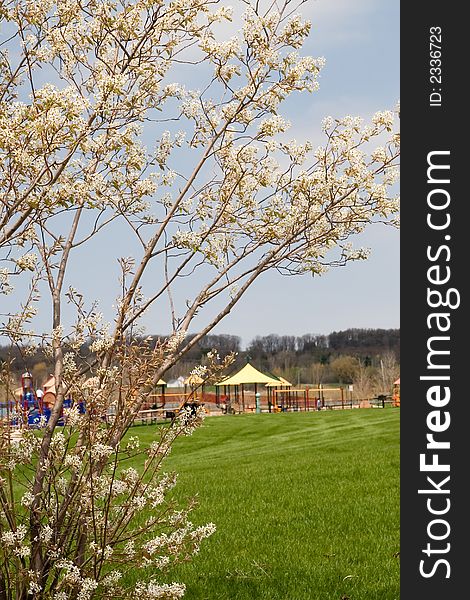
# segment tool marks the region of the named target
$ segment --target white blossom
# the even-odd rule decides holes
[[[26,507],[30,507],[32,504],[34,500],[34,495],[30,492],[25,492],[22,497],[20,502],[22,506]]]
[[[34,271],[36,267],[37,261],[38,260],[36,255],[32,253],[28,253],[20,257],[15,260],[17,267],[21,270],[25,270]]]
[[[183,597],[186,589],[185,585],[176,583],[166,584],[158,584],[155,580],[151,580],[149,583],[143,582],[138,582],[135,587],[134,594],[136,598],[141,598],[141,600],[156,600],[160,599],[171,600],[177,600]]]
[[[92,446],[91,451],[91,455],[94,460],[99,460],[103,458],[108,458],[114,451],[113,447],[111,446],[100,443],[97,443]]]

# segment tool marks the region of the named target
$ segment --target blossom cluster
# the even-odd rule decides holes
[[[6,315],[0,332],[21,349],[25,361],[39,350],[53,363],[57,398],[48,421],[43,416],[34,432],[26,427],[25,411],[15,413],[7,436],[0,438],[1,533],[0,580],[12,581],[22,597],[87,600],[101,596],[147,599],[183,597],[184,585],[160,583],[158,574],[197,552],[201,541],[214,533],[214,525],[196,526],[189,519],[191,504],[182,510],[169,499],[177,477],[162,468],[177,436],[191,434],[204,418],[204,411],[194,406],[181,410],[147,447],[127,431],[165,373],[227,314],[255,280],[270,268],[285,273],[323,273],[331,267],[366,258],[368,250],[352,246],[352,238],[374,222],[398,224],[399,198],[395,195],[400,141],[396,111],[379,111],[367,122],[355,116],[327,117],[323,122],[324,144],[314,149],[309,141],[291,139],[283,102],[295,94],[316,92],[325,59],[301,54],[312,26],[285,0],[278,3],[248,2],[241,24],[224,4],[207,0],[11,0],[0,5],[8,34],[0,58],[0,293],[16,293],[16,309]],[[69,285],[82,248],[99,239],[104,231],[110,232],[120,256],[114,320],[107,324],[97,304]],[[192,370],[194,397],[199,385],[216,377],[234,359],[211,352]],[[160,323],[171,323],[171,335],[157,340],[144,337],[141,318],[154,306]],[[116,265],[104,266],[105,251],[91,265],[110,286]],[[48,333],[36,334],[33,324],[42,306],[53,319]],[[197,317],[203,325],[195,336],[188,336]],[[128,569],[135,571],[131,588],[125,583]],[[197,68],[197,90],[189,85]],[[24,281],[13,291],[15,277]],[[188,277],[192,285],[179,286]]]

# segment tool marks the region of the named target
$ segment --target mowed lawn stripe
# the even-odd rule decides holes
[[[175,470],[180,474],[176,494],[180,499],[198,494],[199,506],[192,516],[196,523],[214,521],[218,532],[203,544],[199,555],[170,574],[169,580],[181,580],[187,584],[186,599],[341,600],[342,596],[349,596],[351,600],[399,600],[399,409],[361,409],[357,410],[261,415],[243,415],[209,418],[193,436],[179,440],[166,464],[166,470]],[[154,427],[134,428],[144,441],[152,438]]]

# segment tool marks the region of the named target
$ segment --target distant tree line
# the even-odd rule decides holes
[[[341,331],[334,331],[328,335],[308,334],[300,336],[269,334],[271,335],[254,337],[243,351],[240,337],[226,334],[212,334],[204,337],[165,376],[166,381],[182,376],[186,377],[195,366],[201,363],[209,350],[216,349],[222,357],[231,352],[237,353],[237,359],[233,367],[234,371],[249,360],[258,368],[263,371],[283,376],[295,384],[311,384],[328,383],[355,384],[361,388],[389,388],[391,381],[399,374],[400,336],[400,329],[377,329],[354,328]],[[13,376],[18,380],[24,370],[31,371],[38,386],[42,385],[53,369],[49,358],[39,351],[32,355],[24,356],[16,349],[0,345],[0,361],[5,361],[8,356],[14,358],[11,368]],[[155,335],[150,337],[155,345],[166,336]],[[86,344],[82,349],[83,360],[86,361],[88,351]]]
[[[400,353],[400,329],[377,329],[354,328],[341,331],[335,331],[327,335],[306,334],[302,336],[280,336],[275,334],[255,337],[239,359],[248,358],[261,369],[285,377],[294,384],[324,384],[329,383],[354,384],[364,397],[381,390],[388,392],[394,380],[398,377]]]
[[[327,335],[306,334],[302,336],[277,335],[273,334],[266,336],[257,336],[252,340],[247,349],[248,353],[259,358],[267,357],[271,354],[278,354],[284,352],[294,353],[298,356],[304,354],[313,355],[321,362],[326,363],[331,356],[337,354],[351,353],[364,357],[368,355],[373,356],[386,351],[392,352],[399,357],[400,329],[363,329],[355,328],[342,331],[335,331]]]

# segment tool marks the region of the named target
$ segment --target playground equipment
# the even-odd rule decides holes
[[[144,410],[149,409],[155,410],[156,409],[164,409],[166,402],[166,395],[167,397],[166,391],[167,383],[161,379],[155,384],[162,389],[161,390],[160,394],[154,393],[149,395],[149,402],[145,403]]]
[[[21,394],[16,409],[17,416],[15,420],[31,426],[38,426],[42,415],[43,415],[43,404],[42,399],[37,397],[33,387],[33,376],[27,371],[21,375]]]
[[[247,362],[238,372],[221,380],[216,386],[216,400],[219,405],[220,401],[220,391],[222,387],[226,406],[226,410],[231,412],[232,404],[232,396],[231,392],[233,389],[234,395],[234,400],[241,408],[240,412],[245,411],[245,385],[254,385],[255,400],[258,392],[258,385],[271,383],[277,386],[281,385],[279,379],[267,375],[258,370]]]
[[[276,389],[272,390],[273,398],[273,411],[275,412],[298,411],[303,409],[308,411],[308,406],[307,402],[308,394],[306,389],[287,388],[289,389]]]
[[[162,379],[156,384],[161,387],[161,394],[152,394],[148,397],[151,401],[146,403],[143,409],[138,412],[135,421],[142,423],[152,424],[163,419],[172,419],[176,417],[183,408],[188,407],[193,410],[200,406],[204,407],[207,413],[209,411],[205,405],[204,380],[196,375],[191,375],[182,381],[184,386],[183,391],[166,392],[167,384]]]
[[[153,424],[164,419],[175,419],[184,408],[189,408],[194,413],[198,407],[203,407],[206,413],[210,412],[205,406],[205,404],[198,399],[192,399],[190,394],[173,394],[177,396],[179,401],[175,406],[174,402],[170,405],[165,406],[165,408],[147,409],[139,411],[134,422],[138,421],[142,424]]]
[[[336,387],[326,388],[322,386],[316,387],[303,387],[294,388],[288,381],[280,377],[278,383],[270,383],[265,386],[267,394],[267,410],[274,413],[281,412],[322,410],[323,409],[339,409],[352,408],[352,400],[347,400],[344,387]],[[261,398],[256,398],[256,411],[261,412],[262,401]]]
[[[398,378],[393,384],[392,401],[392,405],[396,407],[400,407],[400,378]]]
[[[284,378],[280,376],[277,382],[270,382],[266,384],[268,408],[268,412],[281,412],[283,409],[283,402],[279,403],[280,398],[285,398],[290,399],[290,393],[292,390],[292,384]],[[280,392],[280,396],[276,395]]]
[[[309,387],[307,388],[307,410],[314,409],[318,410],[327,409],[339,409],[352,408],[352,392],[350,395],[350,399],[347,398],[343,387],[334,387],[326,388],[320,384],[317,388]]]
[[[184,408],[189,408],[194,414],[198,407],[203,407],[206,413],[210,413],[210,411],[206,405],[205,401],[206,397],[205,390],[205,380],[196,374],[190,374],[184,381],[184,391],[182,395],[180,393],[181,401],[175,412],[175,416]]]
[[[40,426],[41,422],[46,423],[50,418],[52,409],[56,401],[55,384],[53,376],[50,378],[48,386],[44,386],[47,391],[43,394],[37,394],[34,389],[32,375],[27,371],[21,375],[21,386],[17,391],[14,409],[9,412],[10,416],[9,418],[11,425],[16,426],[22,425],[34,428]],[[62,427],[65,423],[64,418],[64,409],[68,409],[72,407],[74,403],[71,397],[69,396],[64,399],[61,414],[57,424]],[[78,405],[78,410],[80,414],[85,414],[85,405],[81,401]]]
[[[52,410],[56,402],[56,393],[55,380],[52,374],[43,386],[44,394],[36,394],[33,384],[33,378],[30,372],[24,372],[21,378],[21,386],[15,391],[15,400],[0,406],[1,411],[0,415],[2,419],[6,418],[9,423],[14,426],[38,427],[42,423],[46,423],[50,418]],[[205,406],[202,394],[197,392],[197,388],[203,383],[201,379],[197,381],[190,377],[186,383],[191,386],[191,391],[177,392],[167,394],[166,389],[167,385],[165,381],[159,380],[156,385],[161,388],[161,392],[150,394],[149,399],[138,414],[135,420],[147,423],[153,423],[158,420],[174,418],[185,406],[194,411],[199,406]],[[64,399],[61,414],[57,424],[64,426],[66,422],[64,411],[76,405],[80,414],[87,413],[84,401],[77,403],[69,396]],[[112,412],[101,417],[106,420],[113,417]]]
[[[236,373],[221,380],[216,386],[216,394],[217,402],[220,403],[222,389],[224,396],[225,404],[227,408],[226,412],[234,412],[232,404],[238,402],[239,412],[251,411],[262,412],[266,409],[270,412],[304,411],[339,408],[352,408],[352,401],[348,402],[343,387],[335,387],[325,388],[321,384],[317,387],[300,387],[294,388],[290,382],[281,376],[268,375],[260,371],[248,363]],[[254,395],[252,404],[247,404],[247,385],[254,385]],[[267,394],[263,399],[258,388],[261,383]]]

